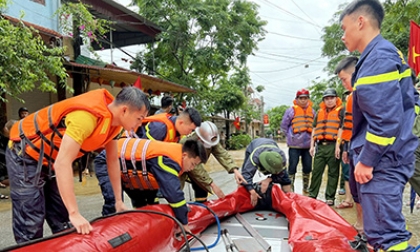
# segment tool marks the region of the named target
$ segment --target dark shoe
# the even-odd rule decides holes
[[[352,249],[355,250],[365,252],[369,252],[367,240],[367,238],[363,235],[358,234],[358,235],[354,237],[356,239],[352,241],[349,241],[349,243]]]

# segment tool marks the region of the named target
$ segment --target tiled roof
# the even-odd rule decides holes
[[[2,14],[1,16],[15,24],[22,22],[25,26],[32,27],[37,30],[41,33],[50,36],[57,37],[61,37],[63,36],[59,33],[55,31],[38,25],[25,21],[6,15]]]

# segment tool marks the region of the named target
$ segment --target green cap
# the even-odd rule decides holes
[[[263,168],[271,174],[277,174],[281,172],[284,168],[283,163],[283,159],[281,155],[277,152],[271,151],[263,151],[259,156],[259,160]]]

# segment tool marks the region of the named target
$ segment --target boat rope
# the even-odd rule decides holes
[[[218,229],[217,233],[218,233],[216,240],[211,245],[207,246],[207,248],[208,249],[210,249],[216,246],[218,243],[220,239],[221,227],[220,221],[216,213],[210,208],[206,205],[201,203],[195,202],[188,202],[188,204],[195,205],[205,208],[211,212],[214,216],[217,224]],[[206,249],[206,248],[204,247],[195,247],[190,249],[192,250],[190,251],[195,251],[202,250]]]
[[[419,251],[420,247],[420,245],[419,245],[412,251],[415,252]]]
[[[192,236],[192,237],[196,239],[196,240],[202,244],[204,250],[207,250],[205,251],[209,252],[209,250],[205,243],[195,235],[189,232],[186,233]]]

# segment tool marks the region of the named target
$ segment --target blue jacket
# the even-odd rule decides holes
[[[415,115],[414,109],[415,101],[415,92],[411,76],[411,70],[406,63],[400,51],[391,43],[378,34],[368,45],[362,54],[357,64],[352,78],[353,90],[353,135],[351,141],[351,150],[358,154],[358,162],[374,167],[374,172],[387,167],[396,167],[402,165],[412,165],[414,161],[414,151],[417,146],[417,139],[412,132]]]
[[[256,172],[261,169],[261,165],[259,159],[260,154],[264,151],[274,151],[279,153],[282,157],[282,163],[285,168],[286,164],[286,157],[283,151],[279,148],[277,144],[274,140],[265,138],[257,138],[250,143],[246,149],[244,161],[242,168],[242,174],[244,178],[247,182],[247,184],[241,184],[249,191],[253,189],[253,178]],[[282,185],[287,185],[291,184],[291,182],[286,169],[278,174],[272,174],[271,177],[273,183],[278,183]]]
[[[310,148],[311,138],[311,133],[307,132],[294,133],[293,130],[292,125],[292,121],[294,117],[294,110],[293,106],[292,106],[285,111],[280,127],[282,132],[286,135],[287,141],[287,146],[290,148],[308,149]],[[312,108],[313,115],[315,115],[315,112]]]

